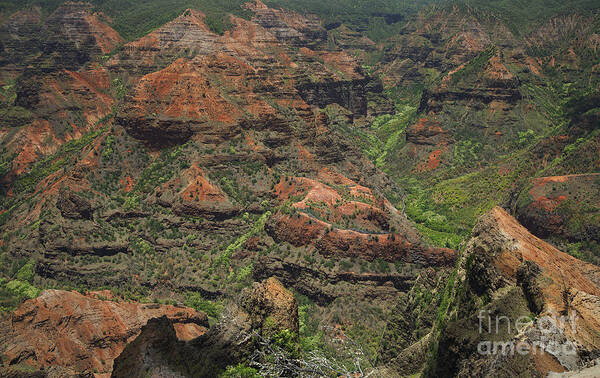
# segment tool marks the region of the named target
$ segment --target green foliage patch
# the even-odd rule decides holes
[[[221,314],[223,309],[223,305],[221,303],[208,300],[202,297],[201,293],[195,292],[188,292],[185,299],[184,304],[199,311],[206,313],[210,318],[217,319],[219,318]]]
[[[267,211],[259,217],[259,218],[253,225],[249,231],[239,237],[224,250],[219,256],[216,260],[215,265],[218,266],[230,266],[230,259],[234,252],[236,251],[244,245],[248,239],[264,231],[264,227],[266,222],[271,215],[271,211]]]
[[[11,280],[0,279],[0,312],[11,311],[15,309],[22,301],[35,298],[40,294],[41,290],[36,287],[32,284],[35,273],[35,260],[31,259],[20,267]]]
[[[497,54],[498,50],[496,46],[492,46],[478,54],[475,58],[468,63],[461,69],[451,75],[450,80],[451,84],[457,84],[465,81],[473,77],[477,73],[481,71],[485,68],[489,61],[493,56]]]
[[[237,365],[233,366],[228,366],[224,372],[219,375],[219,378],[261,378],[261,376],[256,369],[253,368],[241,363]]]

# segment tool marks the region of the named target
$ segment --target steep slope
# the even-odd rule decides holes
[[[120,377],[153,374],[160,376],[192,376],[215,377],[225,367],[247,359],[259,345],[252,335],[259,334],[266,338],[283,330],[298,333],[298,306],[293,294],[282,286],[276,279],[270,278],[245,289],[237,304],[233,303],[227,309],[228,315],[210,327],[206,314],[184,306],[129,302],[113,296],[110,291],[90,292],[86,294],[57,290],[45,290],[39,297],[25,302],[8,318],[0,320],[0,327],[3,331],[0,373],[4,376],[37,374],[50,377],[71,376]]]
[[[2,228],[7,231],[3,259],[14,263],[3,265],[3,285],[16,280],[16,273],[26,260],[31,262],[35,273],[28,283],[36,287],[110,287],[129,297],[186,301],[198,294],[210,300],[227,301],[254,280],[275,276],[318,305],[332,308],[314,315],[320,321],[363,330],[365,339],[378,333],[391,299],[407,290],[419,271],[428,266],[449,269],[456,258],[452,249],[430,247],[386,196],[399,192],[395,183],[377,169],[345,135],[343,125],[368,123],[374,117],[393,109],[379,78],[369,75],[353,55],[327,42],[327,32],[316,17],[268,8],[259,1],[245,6],[252,15],[249,20],[229,15],[232,28],[220,35],[207,26],[207,15],[191,9],[140,39],[118,46],[107,54],[99,41],[112,41],[110,27],[102,26],[105,36],[94,39],[96,45],[73,44],[73,49],[86,54],[80,66],[54,67],[52,72],[36,71],[39,63],[31,63],[15,80],[19,82],[34,69],[29,83],[42,82],[51,87],[59,81],[71,94],[34,92],[29,98],[40,98],[39,104],[56,102],[52,95],[75,100],[67,109],[85,115],[82,126],[45,149],[30,150],[47,136],[34,119],[5,132],[5,165]],[[48,27],[94,16],[91,9],[80,3],[68,3],[41,22]],[[32,117],[41,117],[49,127],[69,120],[69,113],[57,110],[49,120],[40,106]],[[285,182],[307,182],[313,191],[305,196],[303,187],[284,194]],[[348,305],[347,292],[355,292],[363,307]],[[21,292],[7,290],[11,305],[23,297]],[[348,35],[346,43],[365,43],[359,35]],[[287,211],[299,207],[300,222]],[[19,101],[22,88],[19,84],[15,102],[33,107]],[[321,204],[321,191],[332,197]],[[324,212],[309,211],[313,202]],[[300,279],[293,272],[311,272]],[[59,15],[75,13],[70,20]],[[27,19],[22,28],[32,27]]]
[[[404,201],[409,218],[418,223],[418,228],[439,244],[456,246],[460,239],[468,235],[478,216],[496,205],[505,205],[513,210],[518,192],[525,190],[531,177],[593,173],[598,172],[597,141],[598,50],[596,43],[598,31],[598,13],[561,15],[537,21],[538,29],[523,29],[520,34],[508,26],[503,13],[491,12],[474,7],[432,7],[424,10],[404,26],[402,33],[386,41],[382,60],[372,68],[381,75],[387,91],[398,102],[396,115],[377,118],[370,126],[352,134],[359,139],[363,150],[378,166],[398,181],[408,193]],[[592,256],[595,249],[588,241],[577,240],[585,244],[585,255]]]
[[[300,325],[292,330],[306,357],[315,348],[336,350],[322,341],[325,328],[359,340],[370,360],[402,374],[420,373],[426,359],[426,374],[490,373],[491,367],[534,374],[582,367],[596,354],[596,268],[566,255],[527,232],[496,205],[509,209],[531,232],[571,254],[592,262],[598,262],[597,178],[600,165],[598,13],[555,12],[563,6],[552,2],[543,18],[512,11],[511,4],[467,6],[453,3],[420,8],[418,14],[405,13],[406,5],[360,2],[343,14],[332,14],[344,1],[322,4],[306,0],[278,8],[285,1],[221,2],[186,0],[167,5],[160,1],[131,4],[55,2],[0,15],[0,202],[0,309],[4,314],[46,297],[39,289],[110,288],[120,297],[174,304],[180,301],[218,317],[221,309],[256,281],[277,277],[301,300]],[[560,345],[569,339],[581,345],[576,358],[546,353],[537,359],[485,359],[473,353],[479,336],[470,331],[475,310],[485,307],[500,314],[543,318],[549,310],[568,313],[572,307],[585,318],[576,336],[561,328],[554,334]],[[172,319],[153,320],[122,357],[120,370],[181,372],[176,351],[188,351],[208,367],[211,358],[177,341]],[[236,325],[220,332],[218,327],[203,340],[223,359],[213,373],[246,358],[223,358],[231,354]],[[34,363],[30,351],[34,346],[2,360],[4,364]],[[528,341],[537,342],[534,325],[525,332]],[[106,368],[95,360],[82,370]],[[470,244],[463,245],[477,222]],[[573,10],[588,6],[579,0]],[[508,332],[501,337],[525,337]]]
[[[89,293],[85,295],[74,292],[46,290],[38,298],[27,301],[6,320],[1,323],[5,332],[2,337],[2,361],[8,366],[33,366],[37,368],[60,367],[70,369],[72,374],[87,371],[108,377],[113,368],[113,360],[120,355],[127,344],[137,337],[141,329],[151,319],[165,317],[173,323],[178,338],[187,341],[204,334],[208,325],[208,320],[205,314],[189,308],[164,305],[120,302],[118,298],[110,298],[110,291]]]
[[[550,371],[576,370],[588,364],[598,349],[599,331],[597,319],[600,288],[600,270],[597,266],[582,262],[560,251],[532,235],[503,209],[495,208],[480,218],[473,232],[473,236],[466,246],[455,278],[454,287],[450,293],[451,303],[434,331],[436,337],[433,358],[425,373],[433,376],[471,374],[490,376],[501,370],[513,374],[543,376]],[[516,354],[515,349],[525,351]]]

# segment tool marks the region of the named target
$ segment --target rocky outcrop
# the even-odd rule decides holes
[[[179,341],[172,323],[167,317],[163,317],[150,319],[147,324],[142,327],[138,336],[126,346],[122,353],[114,360],[114,367],[111,376],[117,378],[151,376],[175,378],[190,376],[194,359],[193,355],[195,351]]]
[[[433,119],[431,120],[427,118],[422,118],[415,124],[407,128],[406,133],[406,138],[407,142],[419,145],[435,145],[445,143],[447,143],[449,138],[447,131],[443,130],[440,124]]]
[[[409,291],[404,295],[400,297],[390,314],[380,344],[377,360],[378,365],[387,367],[396,372],[389,375],[400,373],[404,375],[410,375],[421,371],[431,349],[433,339],[432,330],[445,293],[449,270],[436,270],[432,268],[428,268],[419,273]]]
[[[62,216],[66,218],[79,219],[91,219],[93,210],[89,201],[82,197],[65,188],[62,188],[57,199],[57,207],[61,212]]]
[[[88,45],[94,46],[90,55],[107,54],[119,43],[123,40],[116,31],[111,28],[104,22],[99,19],[104,15],[96,13],[93,13],[91,4],[83,2],[67,2],[56,10],[52,15],[45,20],[45,24],[47,29],[55,32],[65,40],[77,47],[82,47]]]
[[[235,365],[250,357],[256,345],[255,333],[260,334],[266,341],[275,333],[285,328],[298,335],[298,307],[292,293],[283,287],[279,281],[274,278],[269,278],[259,283],[255,283],[251,289],[244,290],[240,299],[240,306],[231,303],[226,309],[220,321],[210,328],[208,332],[186,343],[178,340],[176,331],[173,327],[173,321],[165,317],[152,319],[143,328],[135,340],[131,342],[115,360],[112,377],[146,376],[150,374],[165,377],[200,376],[205,377],[217,377],[224,368],[230,365]]]
[[[128,132],[138,139],[146,140],[155,145],[165,145],[184,142],[194,134],[200,132],[207,141],[231,136],[231,127],[237,117],[241,116],[241,111],[223,97],[216,86],[212,85],[208,79],[207,69],[210,68],[207,61],[199,60],[194,62],[181,58],[163,70],[146,75],[140,81],[130,96],[126,97],[124,108],[117,117],[116,122],[124,126]],[[241,73],[239,64],[231,69]]]
[[[208,320],[205,314],[189,308],[166,305],[127,302],[111,296],[111,292],[97,292],[84,295],[74,292],[55,290],[45,290],[39,297],[25,302],[2,324],[5,331],[0,341],[3,346],[2,360],[5,365],[28,365],[35,368],[47,368],[53,366],[67,367],[78,373],[95,373],[105,376],[109,375],[113,367],[113,361],[140,332],[141,328],[151,319],[165,316],[172,323],[179,338],[187,340],[202,335],[208,326]]]
[[[509,282],[516,282],[519,270],[523,261],[528,261],[538,266],[533,271],[542,270],[535,275],[540,274],[547,278],[545,284],[541,289],[547,311],[553,310],[558,313],[564,312],[566,304],[563,298],[563,292],[567,288],[585,292],[594,295],[600,295],[600,269],[595,266],[581,261],[560,251],[531,234],[511,216],[500,208],[495,208],[480,219],[469,245],[474,252],[480,252],[474,255],[471,269],[475,269],[474,263],[481,252],[486,251],[485,256],[490,258],[492,265],[487,268],[497,269],[498,276],[492,279],[493,274],[489,275],[490,279],[482,280],[483,287],[489,288],[504,285],[503,279]]]
[[[391,84],[402,83],[410,86],[417,85],[430,78],[432,72],[438,73],[449,72],[474,58],[489,46],[496,38],[504,43],[513,39],[511,34],[505,27],[496,23],[484,21],[469,9],[460,9],[456,7],[421,12],[410,20],[399,34],[392,37],[384,50],[383,63],[379,69],[386,75],[386,82]]]
[[[144,75],[159,70],[173,61],[179,56],[183,55],[190,57],[196,54],[209,54],[216,51],[216,41],[218,36],[210,31],[204,20],[206,15],[198,11],[188,9],[181,15],[168,23],[139,39],[125,44],[120,52],[107,62],[112,71],[133,72],[139,75]]]
[[[370,78],[348,81],[336,81],[330,80],[315,82],[300,82],[297,86],[297,90],[304,101],[311,105],[315,105],[322,108],[332,104],[338,104],[351,111],[354,116],[367,116],[368,108],[369,95],[383,94],[383,84],[378,80]]]
[[[298,328],[298,318],[297,305],[292,293],[283,287],[280,282],[272,277],[260,283],[255,283],[252,288],[244,291],[241,296],[240,301],[241,306],[232,304],[225,308],[224,312],[219,322],[211,327],[207,333],[184,345],[180,343],[176,346],[181,352],[173,360],[182,362],[178,364],[165,357],[162,370],[157,370],[162,364],[155,363],[155,371],[163,371],[167,368],[172,370],[177,368],[185,372],[185,376],[217,377],[219,373],[229,365],[235,365],[250,358],[257,342],[256,335],[261,335],[266,340],[282,329],[290,329],[297,334]],[[145,341],[145,337],[135,342],[131,350],[126,349],[124,357],[118,359],[120,372],[127,372],[142,373],[144,365],[148,359],[143,357],[146,353],[144,348],[136,347],[135,344],[148,345],[165,344],[161,337],[153,337],[149,329],[151,343]],[[168,325],[165,320],[161,320],[163,326],[172,336],[172,331],[168,331]],[[164,347],[154,348],[164,352],[169,349]],[[174,340],[170,335],[172,346]],[[129,363],[121,365],[121,361]],[[144,359],[144,364],[139,362]],[[132,365],[132,369],[127,368]]]
[[[177,177],[156,188],[154,192],[155,201],[160,205],[168,208],[172,207],[174,212],[179,215],[201,217],[217,220],[229,218],[238,213],[239,209],[232,203],[230,198],[216,185],[212,183],[203,170],[195,163],[191,167],[185,170]]]
[[[341,26],[329,31],[329,42],[339,48],[346,50],[357,50],[361,52],[369,52],[377,50],[377,45],[372,40],[358,32],[353,30],[342,24]]]
[[[93,12],[90,4],[67,2],[44,18],[39,9],[19,12],[12,15],[0,25],[0,45],[4,46],[0,56],[3,84],[10,95],[4,97],[0,114],[0,124],[18,128],[8,135],[3,133],[3,141],[11,158],[7,175],[3,179],[3,183],[10,183],[18,176],[28,172],[34,162],[57,151],[61,145],[74,138],[79,138],[97,125],[98,121],[109,114],[114,100],[110,94],[111,84],[107,71],[96,62],[91,61],[113,49],[121,40],[117,33],[104,22],[102,15]]]
[[[252,288],[243,291],[240,300],[242,308],[247,311],[250,316],[252,324],[252,328],[261,330],[262,334],[267,337],[283,329],[291,331],[298,335],[299,330],[298,317],[298,306],[293,294],[282,285],[280,281],[273,277],[271,277],[259,283],[254,283]]]
[[[283,106],[295,112],[308,124],[319,122],[311,108],[337,104],[347,108],[355,118],[394,110],[385,97],[381,81],[364,74],[357,59],[343,51],[325,51],[320,46],[320,37],[327,34],[316,18],[267,7],[259,1],[245,5],[255,14],[250,21],[231,16],[232,29],[220,35],[211,32],[205,22],[205,16],[200,12],[189,10],[179,17],[139,40],[127,44],[107,62],[111,71],[135,73],[130,79],[133,91],[126,97],[124,109],[117,115],[117,122],[122,125],[135,137],[156,144],[176,144],[184,142],[194,135],[201,135],[204,143],[217,143],[230,138],[240,131],[236,126],[256,121],[265,123],[279,113],[274,109]]]
[[[520,83],[518,78],[508,70],[501,58],[497,54],[493,47],[480,53],[478,57],[450,72],[442,78],[441,85],[425,92],[421,100],[420,111],[438,113],[447,105],[453,105],[475,101],[483,105],[487,105],[493,102],[506,104],[506,106],[514,106],[522,97],[519,87]]]
[[[0,26],[2,30],[0,40],[3,48],[0,54],[0,65],[7,65],[10,70],[21,71],[30,64],[34,70],[39,70],[43,72],[54,72],[63,69],[76,70],[93,57],[110,52],[122,39],[115,30],[102,21],[102,15],[94,12],[91,4],[82,2],[65,2],[46,18],[43,19],[39,8],[15,13]]]
[[[586,365],[599,349],[600,326],[592,314],[599,312],[598,299],[600,292],[600,268],[575,259],[532,235],[503,209],[495,208],[480,218],[466,247],[457,273],[458,281],[452,305],[447,316],[456,318],[442,328],[437,335],[437,361],[425,370],[428,375],[451,375],[474,374],[488,376],[498,369],[511,372],[526,372],[531,375],[542,376],[552,371],[576,370]],[[510,348],[521,348],[525,353],[501,353],[494,342],[503,342]],[[508,320],[509,324],[498,323],[498,319]]]

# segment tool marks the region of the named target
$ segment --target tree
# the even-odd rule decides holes
[[[258,346],[251,359],[250,366],[255,367],[261,376],[268,377],[296,376],[309,378],[318,377],[375,377],[376,373],[371,362],[360,345],[349,337],[330,327],[326,327],[335,334],[331,341],[337,345],[335,357],[326,355],[322,350],[314,350],[298,355],[295,348],[291,348],[287,345],[283,345],[274,338],[267,339],[254,332],[253,336],[258,340]]]

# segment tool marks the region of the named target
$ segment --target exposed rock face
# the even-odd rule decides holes
[[[388,158],[389,164],[404,174],[416,174],[428,177],[429,172],[442,172],[451,166],[467,171],[471,168],[482,165],[518,148],[519,144],[510,144],[521,134],[529,132],[541,133],[545,127],[538,123],[518,122],[524,113],[526,118],[540,111],[526,99],[528,88],[523,81],[523,71],[540,73],[539,66],[541,62],[525,54],[526,47],[502,22],[479,15],[471,9],[447,8],[421,13],[407,24],[401,34],[392,38],[385,45],[383,62],[378,65],[378,71],[384,74],[386,84],[408,86],[417,90],[421,84],[426,83],[418,110],[421,120],[406,130],[406,145],[399,144],[399,150],[393,158]],[[464,158],[460,152],[465,145],[473,148],[475,156]],[[441,130],[424,125],[423,119],[437,123]],[[527,75],[525,80],[537,80]]]
[[[182,142],[197,134],[206,143],[217,142],[241,132],[236,126],[250,122],[267,124],[270,118],[277,118],[275,108],[284,104],[292,109],[308,124],[320,122],[311,109],[337,104],[346,108],[356,117],[363,117],[372,112],[385,112],[385,107],[369,110],[369,103],[385,102],[381,80],[363,74],[357,60],[343,51],[319,51],[320,34],[326,34],[316,19],[281,10],[270,9],[260,2],[247,5],[256,15],[249,21],[231,16],[233,29],[220,36],[210,32],[204,21],[205,15],[189,9],[181,16],[139,40],[128,44],[108,62],[111,71],[137,73],[130,80],[134,90],[126,97],[124,109],[117,115],[117,122],[125,127],[131,135],[156,145]],[[270,99],[276,99],[276,106]]]
[[[408,85],[412,85],[425,81],[428,75],[427,69],[433,68],[441,73],[453,70],[462,64],[474,58],[492,42],[493,34],[497,33],[499,38],[504,38],[505,42],[512,39],[509,33],[496,25],[483,25],[479,18],[470,12],[454,9],[439,9],[434,12],[422,12],[407,24],[402,34],[392,37],[391,42],[384,51],[384,58],[385,64],[382,69],[390,81],[401,80]]]
[[[196,163],[182,172],[180,176],[156,188],[154,194],[157,203],[165,207],[174,207],[173,211],[177,214],[200,217],[198,216],[214,219],[227,219],[239,211],[223,191],[217,185],[213,184],[202,169]],[[179,202],[177,205],[173,206],[175,202]]]
[[[378,353],[378,363],[406,375],[413,374],[420,371],[431,346],[431,329],[435,322],[439,306],[443,296],[445,282],[447,278],[447,271],[430,268],[421,272],[415,280],[409,292],[400,297],[396,305],[392,310],[383,335]]]
[[[89,63],[95,58],[112,50],[121,40],[117,33],[102,21],[102,15],[93,13],[90,3],[69,3],[62,5],[46,18],[42,18],[39,9],[15,13],[1,24],[0,43],[4,48],[0,53],[0,66],[3,72],[1,80],[11,94],[2,100],[4,111],[0,116],[3,125],[18,128],[9,135],[3,134],[3,142],[12,156],[7,173],[2,179],[4,183],[10,183],[15,177],[27,172],[38,158],[54,153],[62,145],[69,140],[80,137],[95,126],[97,122],[111,112],[111,107],[114,101],[110,94],[111,83],[107,71],[97,63]]]
[[[478,374],[489,377],[498,368],[515,373],[520,371],[537,376],[553,371],[575,370],[585,365],[599,348],[600,327],[593,314],[599,312],[598,299],[600,292],[600,268],[580,261],[560,251],[532,235],[512,217],[501,208],[495,208],[481,217],[466,248],[457,277],[464,277],[455,299],[456,307],[453,311],[458,320],[451,321],[438,336],[438,363],[429,370],[427,374]],[[495,341],[510,342],[525,345],[529,353],[509,355],[500,355],[496,353],[477,353],[484,343],[490,343]],[[500,331],[481,332],[478,323],[482,315],[486,323],[490,315],[492,328],[500,315],[511,320],[511,328],[503,324],[499,325]],[[516,319],[531,313],[538,314],[533,322],[516,327]],[[481,302],[481,298],[491,298],[489,303]]]
[[[326,305],[332,302],[337,298],[344,297],[349,292],[354,292],[353,296],[358,300],[381,301],[394,301],[400,294],[409,291],[416,277],[412,273],[400,274],[337,272],[327,272],[297,263],[276,258],[262,257],[256,261],[253,273],[254,279],[261,280],[273,276],[281,280],[286,286],[292,287],[321,305]]]
[[[147,324],[142,327],[138,336],[126,346],[122,353],[114,360],[114,368],[110,377],[121,377],[152,376],[174,378],[182,378],[190,375],[189,366],[192,358],[191,351],[179,342],[172,323],[167,317],[163,317],[150,319]]]
[[[547,280],[542,290],[544,301],[547,306],[546,311],[552,309],[556,312],[561,312],[566,309],[563,297],[563,289],[568,288],[585,292],[596,296],[600,294],[599,282],[600,274],[600,268],[581,261],[562,252],[532,235],[512,217],[501,208],[494,208],[492,211],[482,217],[473,232],[474,238],[469,242],[474,251],[487,251],[487,256],[491,257],[492,266],[499,274],[498,286],[503,278],[512,282],[517,279],[517,273],[523,261],[529,261],[536,264],[541,271],[541,275],[545,276]]]
[[[442,79],[442,85],[431,91],[425,93],[421,101],[421,110],[436,113],[443,110],[444,105],[457,105],[463,102],[477,101],[479,106],[485,106],[491,104],[492,102],[505,104],[506,107],[514,106],[521,98],[521,94],[518,89],[519,83],[518,79],[507,69],[498,56],[494,56],[489,59],[483,71],[475,81],[470,83],[461,82],[462,78],[460,75],[468,66],[458,68],[455,72],[450,72],[447,76]]]
[[[324,306],[338,306],[343,298],[367,304],[381,317],[401,297],[381,346],[381,359],[406,375],[418,372],[432,344],[450,352],[439,359],[455,372],[487,372],[504,362],[469,358],[478,336],[471,332],[473,302],[501,314],[546,316],[550,311],[577,313],[583,319],[575,337],[559,324],[552,326],[552,343],[562,345],[572,339],[582,345],[576,357],[549,352],[508,372],[516,373],[578,368],[597,348],[597,277],[594,268],[563,256],[513,224],[501,211],[481,220],[458,279],[468,297],[453,298],[454,277],[447,286],[443,280],[458,256],[452,249],[427,247],[412,224],[384,195],[397,204],[409,198],[377,167],[366,156],[362,139],[394,132],[382,151],[399,164],[398,172],[443,179],[474,167],[462,167],[516,151],[523,133],[546,131],[558,101],[540,101],[544,109],[532,110],[536,90],[550,90],[543,69],[561,64],[578,76],[577,66],[587,63],[566,45],[557,57],[532,58],[499,20],[466,7],[423,12],[407,22],[400,35],[379,44],[341,25],[327,32],[317,17],[268,7],[259,0],[246,5],[250,20],[229,15],[230,29],[219,35],[210,30],[205,14],[191,9],[147,35],[116,50],[122,39],[88,3],[65,3],[49,15],[36,8],[0,17],[0,137],[4,151],[1,157],[0,261],[37,260],[35,278],[47,284],[145,288],[156,293],[165,288],[180,295],[193,290],[210,299],[234,296],[240,284],[273,276]],[[76,372],[108,374],[113,358],[134,338],[118,360],[114,375],[142,374],[207,376],[249,354],[253,330],[267,335],[280,328],[299,331],[294,297],[272,278],[243,293],[243,308],[229,308],[225,320],[203,336],[205,320],[185,320],[196,315],[171,307],[125,304],[77,297],[49,303],[48,292],[16,312],[16,326],[1,340],[9,363],[71,364]],[[597,205],[595,179],[568,177],[567,200],[552,195],[537,182],[531,190],[531,203],[519,202],[518,217],[538,234],[559,233],[572,242],[586,239],[583,231],[597,234],[598,214],[564,207],[570,199]],[[572,132],[546,138],[530,152],[544,165],[550,165],[575,139],[598,126],[598,110],[574,107]],[[554,18],[530,36],[524,47],[543,50],[573,33],[577,49],[600,47],[597,34],[581,36],[572,26],[590,19]],[[375,116],[395,112],[391,102],[405,90],[417,93],[427,87],[416,115],[378,130],[369,127]],[[570,167],[558,160],[552,169],[593,172],[598,165],[600,140],[596,135],[582,142]],[[458,323],[441,341],[434,328],[438,309],[449,302],[465,307],[452,320]],[[531,343],[543,339],[534,327],[519,335]],[[594,188],[588,198],[577,198],[583,186]],[[10,267],[2,266],[0,280],[13,275]],[[361,314],[343,324],[351,326],[365,319]],[[380,51],[385,55],[380,65],[370,66]],[[459,158],[462,149],[470,152],[466,163]],[[182,356],[190,356],[198,365],[190,366]],[[510,168],[498,167],[501,176]]]
[[[192,341],[189,345],[196,352],[191,352],[194,357],[191,362],[195,368],[193,372],[197,376],[216,377],[218,372],[230,365],[234,365],[248,358],[252,352],[254,346],[252,336],[253,331],[252,326],[251,316],[238,306],[233,305],[225,309],[225,313],[222,320],[210,328],[208,332],[200,337]],[[260,333],[260,329],[255,331]]]
[[[187,343],[178,340],[172,320],[164,316],[160,318],[152,319],[143,328],[135,340],[131,342],[115,360],[113,377],[143,376],[149,375],[164,377],[184,377],[191,376],[216,377],[221,370],[230,365],[234,365],[250,356],[255,345],[254,331],[269,339],[277,331],[285,329],[298,333],[298,309],[293,294],[282,286],[280,282],[274,278],[269,278],[244,291],[240,297],[241,307],[232,304],[226,308],[222,319],[205,334]]]
[[[4,48],[0,55],[0,65],[5,66],[9,69],[21,70],[29,64],[39,66],[42,71],[51,72],[64,68],[75,70],[80,67],[93,56],[110,52],[122,40],[118,33],[101,20],[102,14],[92,13],[92,4],[81,2],[65,2],[48,17],[42,21],[40,8],[14,13],[7,21],[2,23],[2,31],[0,39]]]
[[[136,41],[125,44],[120,54],[111,58],[108,63],[111,68],[116,71],[122,71],[135,72],[143,75],[160,69],[164,64],[168,64],[179,54],[185,51],[189,57],[197,53],[206,54],[214,52],[217,36],[209,30],[204,21],[205,15],[197,11],[189,9],[172,21]]]
[[[133,340],[150,319],[166,316],[173,324],[178,337],[185,339],[197,337],[204,333],[208,324],[207,315],[189,308],[154,304],[131,303],[99,299],[110,295],[110,292],[91,293],[85,296],[78,293],[56,290],[46,290],[38,298],[27,301],[4,322],[3,327],[6,331],[2,337],[2,343],[5,347],[2,353],[2,359],[5,365],[26,364],[36,368],[46,368],[52,366],[60,366],[67,367],[78,373],[95,371],[107,377],[112,370],[114,360],[122,351],[127,343]]]
[[[342,257],[357,257],[369,260],[379,259],[424,265],[451,266],[455,258],[454,250],[440,248],[431,248],[420,245],[418,237],[406,220],[387,200],[374,196],[371,190],[345,178],[339,178],[344,185],[343,189],[335,189],[318,181],[304,178],[284,178],[274,189],[274,194],[283,199],[302,196],[302,200],[293,204],[291,214],[280,212],[271,217],[266,229],[269,234],[277,240],[286,241],[297,246],[312,244],[323,256]]]
[[[323,27],[319,18],[313,15],[301,15],[297,13],[282,9],[274,9],[268,8],[261,0],[256,0],[246,4],[245,7],[254,13],[252,20],[260,25],[272,33],[280,40],[298,46],[305,46],[309,47],[318,45],[326,39],[327,35],[326,31]]]
[[[270,278],[260,283],[255,283],[253,287],[243,292],[241,298],[241,307],[232,304],[226,308],[220,321],[209,329],[207,333],[186,343],[177,340],[171,319],[164,317],[150,321],[135,340],[129,344],[115,361],[114,377],[143,376],[150,373],[160,376],[174,377],[187,376],[216,377],[228,365],[235,365],[249,358],[256,345],[255,332],[266,338],[283,329],[288,329],[298,334],[298,313],[297,304],[292,293],[287,290],[275,278]]]
[[[260,283],[254,283],[253,287],[243,292],[241,299],[241,306],[250,314],[252,325],[254,329],[261,329],[264,335],[273,334],[279,330],[286,329],[297,334],[299,330],[298,319],[298,306],[293,294],[282,286],[282,284],[275,278],[271,277]]]
[[[33,226],[31,239],[17,242],[10,253],[22,258],[41,250],[39,275],[45,279],[75,282],[92,287],[129,284],[151,288],[172,284],[179,290],[197,290],[213,298],[224,292],[201,279],[196,269],[208,269],[212,262],[187,263],[221,249],[224,239],[233,241],[252,227],[253,218],[282,203],[280,198],[272,198],[269,192],[281,172],[297,172],[315,179],[324,169],[367,186],[380,205],[372,211],[361,205],[359,224],[372,229],[393,233],[419,245],[419,235],[398,212],[381,195],[396,185],[372,164],[357,147],[344,138],[318,104],[308,104],[301,93],[304,84],[335,88],[325,101],[348,119],[364,118],[386,109],[372,104],[386,101],[379,79],[366,75],[355,55],[317,41],[324,30],[315,18],[261,8],[253,21],[231,16],[232,29],[220,36],[210,31],[201,12],[190,10],[146,36],[123,46],[106,57],[100,48],[86,49],[91,55],[82,67],[21,75],[16,97],[25,109],[36,109],[28,125],[6,133],[8,151],[17,157],[3,165],[3,184],[10,193],[3,204],[9,211],[2,213],[6,228]],[[274,243],[271,237],[261,232],[255,251],[241,250],[239,263]],[[385,256],[385,243],[371,247],[370,260]],[[30,177],[27,172],[43,156],[49,156]],[[328,240],[334,250],[348,240]],[[393,256],[400,255],[405,244],[399,241]],[[71,188],[72,194],[59,192],[62,186]],[[30,210],[27,200],[35,199],[36,207]],[[29,14],[20,21],[35,20],[35,14]],[[138,269],[140,275],[129,275],[129,269]],[[419,259],[427,263],[426,253],[419,253]]]
[[[600,241],[600,214],[592,209],[600,206],[600,174],[574,175],[545,177],[533,179],[527,189],[521,193],[516,210],[519,221],[539,237],[560,236],[572,241],[585,240],[593,240]]]
[[[57,200],[57,207],[61,212],[63,217],[77,219],[79,218],[84,219],[91,219],[93,210],[89,201],[63,187]]]
[[[90,43],[96,49],[95,53],[109,53],[122,39],[116,31],[111,28],[98,18],[103,15],[92,13],[92,5],[84,2],[67,2],[51,15],[46,21],[48,29],[56,31],[64,38],[77,47],[83,46]]]
[[[297,88],[302,99],[309,104],[318,106],[324,109],[327,105],[336,104],[341,105],[357,115],[367,115],[368,109],[368,94],[381,94],[383,91],[383,86],[381,82],[369,78],[360,80],[320,82],[316,83],[300,83]]]
[[[330,31],[330,42],[341,49],[348,50],[357,50],[361,52],[368,52],[377,50],[377,45],[372,40],[358,32],[351,30],[345,24]]]
[[[441,144],[448,141],[447,131],[443,130],[439,123],[434,120],[425,118],[421,119],[415,124],[409,127],[406,132],[406,140],[411,143],[421,145],[434,145]]]

